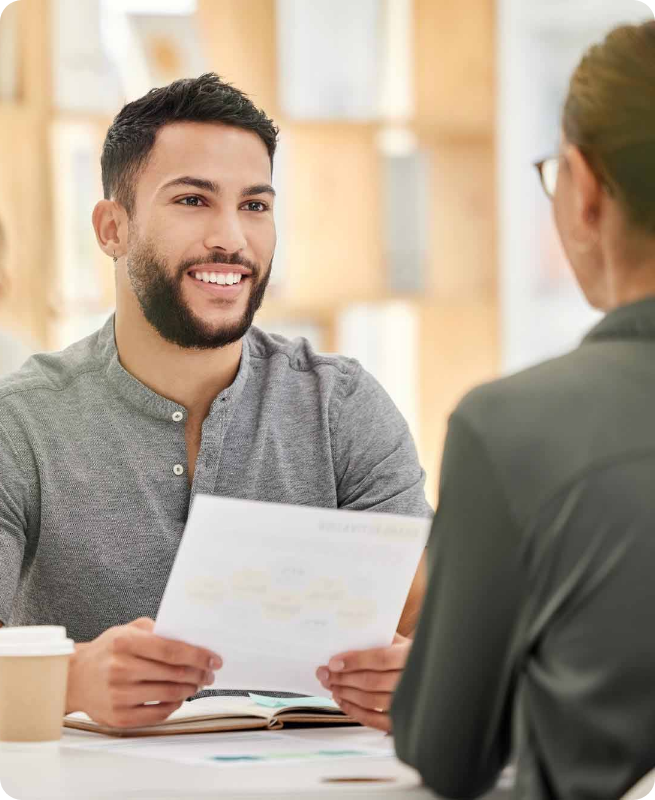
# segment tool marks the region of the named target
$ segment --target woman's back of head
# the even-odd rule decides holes
[[[572,76],[563,115],[563,130],[567,141],[578,147],[598,176],[622,205],[628,222],[643,231],[655,236],[655,20],[643,24],[622,26],[611,31],[604,41],[590,48]]]

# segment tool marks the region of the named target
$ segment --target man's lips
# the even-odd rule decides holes
[[[233,269],[231,270],[211,271],[194,269],[187,272],[187,280],[193,283],[197,289],[213,296],[228,299],[236,298],[243,290],[243,288],[250,278],[250,273],[242,272],[237,272]],[[231,275],[232,283],[217,282]],[[198,275],[203,277],[196,277]]]
[[[245,276],[249,276],[252,274],[252,270],[242,266],[237,265],[215,264],[201,264],[193,267],[187,270],[187,274],[194,276],[196,273],[221,274],[227,274],[231,273],[236,274],[240,274]]]

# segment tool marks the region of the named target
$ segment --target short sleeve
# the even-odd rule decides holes
[[[375,378],[358,365],[345,395],[338,405],[333,435],[335,473],[339,508],[401,514],[422,517],[432,517],[432,511],[425,497],[425,472],[420,466],[415,445],[406,422],[389,396]]]

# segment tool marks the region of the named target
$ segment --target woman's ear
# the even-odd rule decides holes
[[[577,231],[581,241],[596,240],[601,213],[603,190],[601,182],[578,147],[567,143],[564,149],[564,158],[570,174],[570,187],[573,201],[572,205],[575,216],[573,228]]]

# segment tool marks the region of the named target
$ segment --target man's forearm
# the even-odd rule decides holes
[[[397,628],[397,633],[407,638],[413,639],[417,626],[421,608],[420,604],[414,604],[410,608],[408,602],[405,607]]]
[[[417,625],[422,606],[427,584],[427,576],[426,557],[424,553],[421,559],[406,601],[397,630],[400,635],[407,637],[412,638]]]
[[[76,642],[74,652],[70,659],[69,664],[68,683],[65,710],[65,714],[73,713],[82,710],[82,705],[79,699],[77,690],[79,682],[79,670],[84,668],[80,666],[80,657],[81,653],[88,645],[88,643],[81,644]]]

